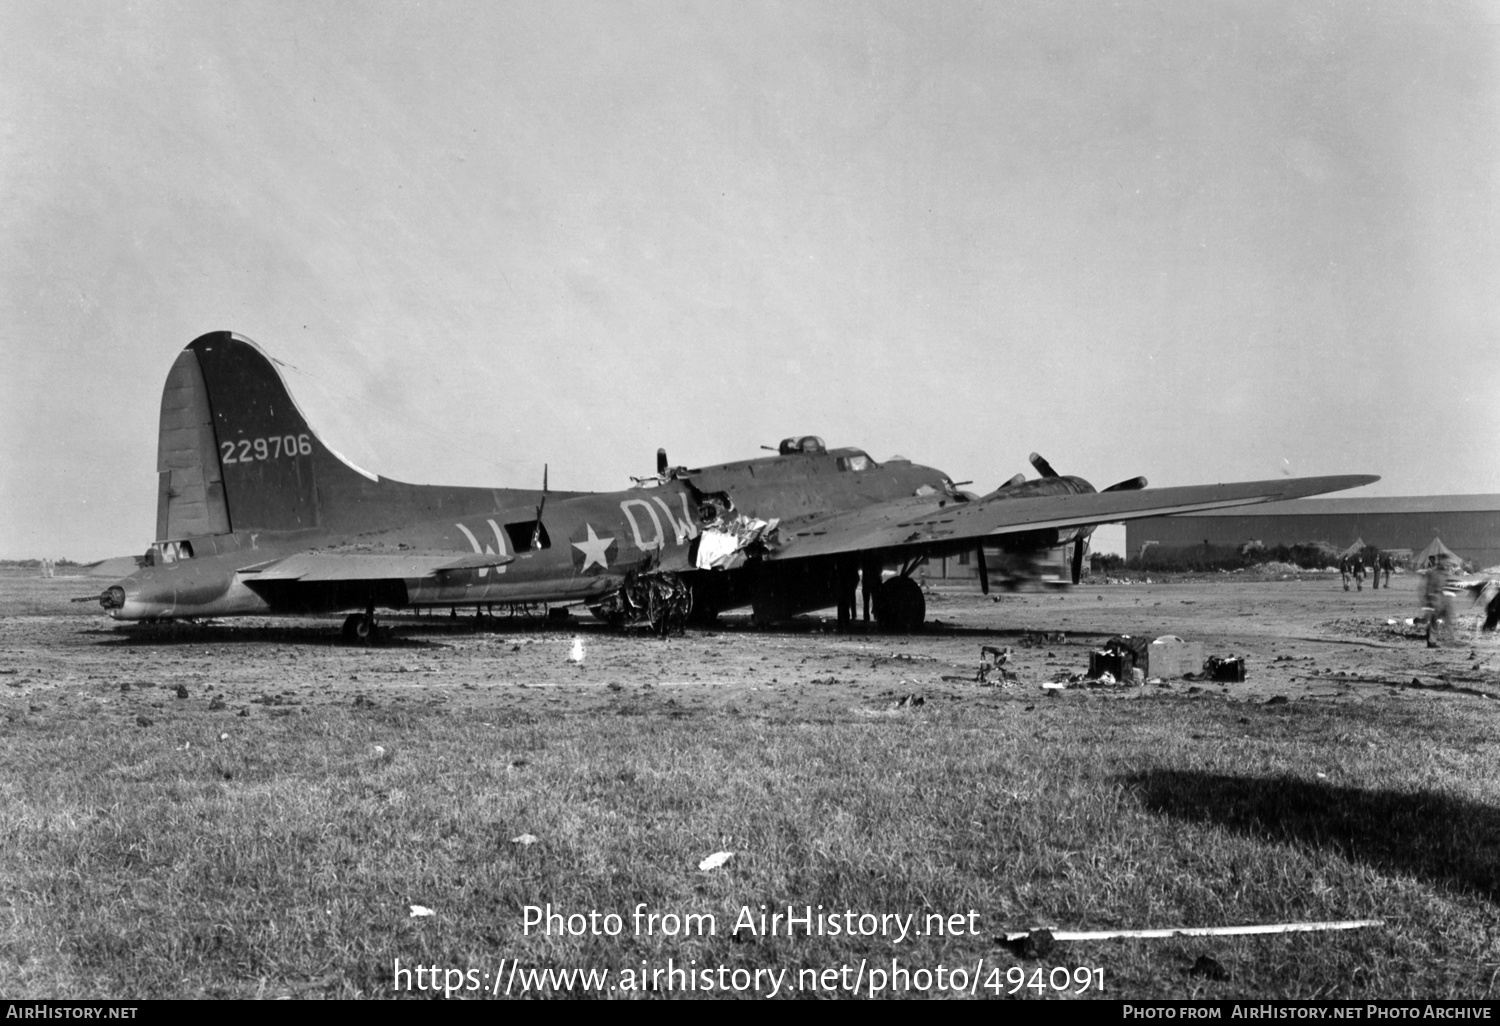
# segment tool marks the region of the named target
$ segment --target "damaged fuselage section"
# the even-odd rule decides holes
[[[837,606],[842,621],[852,617],[857,589],[864,583],[866,617],[899,604],[875,602],[886,571],[893,569],[904,583],[893,585],[891,591],[919,591],[907,577],[916,564],[897,552],[868,551],[857,554],[781,560],[780,555],[801,530],[818,531],[817,524],[841,513],[853,513],[900,499],[917,499],[925,503],[944,495],[959,503],[967,499],[942,472],[898,457],[880,463],[858,448],[829,449],[817,435],[784,439],[774,456],[698,468],[663,468],[658,485],[685,483],[690,487],[699,511],[700,536],[692,553],[692,570],[685,576],[692,593],[694,622],[709,622],[721,611],[750,605],[758,623],[776,622],[810,610]]]

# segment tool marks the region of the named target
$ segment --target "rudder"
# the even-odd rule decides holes
[[[159,420],[157,542],[228,533],[230,529],[213,424],[206,388],[196,354],[186,348],[173,363],[163,390]]]

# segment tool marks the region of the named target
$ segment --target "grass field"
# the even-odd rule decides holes
[[[801,681],[778,692],[752,670],[761,648],[835,642],[753,634],[733,639],[749,662],[729,683],[668,686],[654,673],[624,685],[525,673],[491,685],[434,671],[415,690],[371,676],[423,654],[266,642],[234,649],[235,671],[265,680],[258,692],[239,690],[230,670],[194,669],[187,698],[151,667],[195,653],[191,645],[112,648],[90,618],[52,600],[72,592],[52,581],[6,585],[0,668],[0,699],[0,992],[9,997],[392,997],[396,967],[439,966],[457,996],[485,995],[520,969],[611,970],[600,988],[542,980],[540,992],[615,997],[681,991],[659,968],[762,971],[763,995],[782,970],[780,995],[809,996],[817,972],[848,966],[869,994],[872,968],[948,969],[946,996],[960,967],[977,995],[1078,996],[1134,997],[1494,997],[1500,962],[1500,789],[1494,781],[1500,703],[1464,693],[1355,703],[1234,701],[1206,693],[1140,689],[1133,695],[1013,688],[935,695],[920,706]],[[1379,918],[1384,927],[1337,933],[1065,943],[1029,958],[996,941],[1006,930],[1201,926]],[[732,929],[743,908],[869,914],[959,915],[963,929],[943,936],[760,936]],[[524,927],[528,905],[565,913],[618,913],[618,936],[551,936]],[[713,936],[637,932],[633,911],[715,917]],[[34,668],[28,637],[50,630],[93,662]],[[293,684],[322,651],[317,690]],[[698,862],[718,850],[735,854],[707,872]],[[1225,973],[1202,972],[1205,954]]]

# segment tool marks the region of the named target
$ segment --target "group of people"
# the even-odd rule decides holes
[[[1481,629],[1485,631],[1493,631],[1500,627],[1500,578],[1468,583],[1456,582],[1448,565],[1434,558],[1418,571],[1421,581],[1422,620],[1425,624],[1428,647],[1438,647],[1448,633],[1455,616],[1455,600],[1460,592],[1470,592],[1475,603],[1485,605],[1486,616]],[[1356,590],[1362,591],[1366,573],[1366,563],[1362,551],[1340,556],[1339,565],[1344,591],[1348,592],[1352,580]],[[1394,562],[1391,556],[1383,552],[1370,561],[1372,588],[1379,589],[1383,578],[1388,590]]]
[[[1362,553],[1341,556],[1339,565],[1344,591],[1349,591],[1351,578],[1357,590],[1361,591],[1366,574],[1364,559]],[[1372,575],[1372,588],[1377,589],[1381,588],[1381,579],[1383,574],[1386,589],[1390,588],[1390,577],[1394,567],[1394,563],[1390,555],[1382,553],[1371,559]]]

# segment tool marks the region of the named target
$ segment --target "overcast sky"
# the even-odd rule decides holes
[[[33,3],[5,0],[0,26],[0,557],[96,558],[144,550],[154,534],[157,421],[164,377],[180,349],[204,331],[236,330],[285,363],[295,395],[324,440],[370,470],[414,482],[538,487],[545,461],[556,489],[615,489],[652,470],[657,446],[687,466],[752,456],[784,436],[812,432],[883,458],[899,453],[990,489],[1026,465],[1031,450],[1101,486],[1140,473],[1162,486],[1325,473],[1380,473],[1384,481],[1355,495],[1500,491],[1500,4],[1427,2],[859,3]]]

